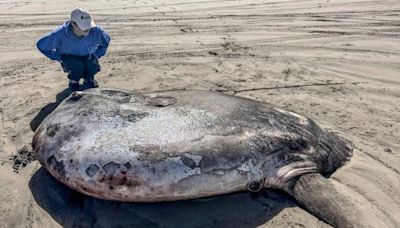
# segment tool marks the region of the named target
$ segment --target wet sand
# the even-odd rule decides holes
[[[86,226],[164,226],[231,227],[237,225],[244,227],[330,227],[298,206],[296,202],[282,192],[267,190],[257,195],[242,193],[188,202],[163,203],[154,205],[118,203],[98,200],[75,193],[52,179],[32,157],[29,151],[34,129],[68,94],[66,77],[58,63],[48,60],[36,50],[36,41],[69,18],[70,10],[76,6],[86,7],[93,13],[95,22],[110,33],[112,40],[107,55],[101,59],[102,71],[96,76],[100,86],[146,92],[157,90],[190,89],[218,91],[272,103],[316,120],[322,126],[352,141],[356,147],[352,160],[331,176],[330,181],[372,215],[379,213],[383,223],[388,227],[400,227],[400,34],[400,1],[346,1],[342,0],[314,1],[158,1],[61,1],[43,2],[5,0],[0,3],[0,89],[0,225],[7,227],[52,227],[81,225]],[[64,201],[66,195],[76,197],[79,205],[70,205]]]

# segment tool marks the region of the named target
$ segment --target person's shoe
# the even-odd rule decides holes
[[[98,82],[94,79],[86,82],[84,82],[84,89],[97,88],[98,86]]]
[[[79,83],[71,83],[70,81],[69,85],[69,89],[72,91],[78,91],[79,89]]]

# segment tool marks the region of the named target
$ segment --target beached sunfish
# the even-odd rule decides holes
[[[333,172],[352,156],[352,145],[347,141],[319,127],[313,120],[260,101],[210,91],[171,91],[147,93],[141,93],[108,89],[93,89],[82,92],[75,92],[63,101],[42,123],[35,132],[32,145],[39,161],[53,176],[71,188],[88,195],[104,199],[131,202],[149,202],[191,199],[247,190],[256,192],[263,188],[282,189],[292,196],[305,208],[318,217],[335,226],[346,226],[358,223],[360,214],[343,211],[343,207],[351,208],[354,204],[336,191],[325,177]]]

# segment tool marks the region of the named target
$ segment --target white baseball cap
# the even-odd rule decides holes
[[[81,30],[86,30],[91,28],[96,27],[96,26],[93,20],[89,11],[85,9],[77,7],[73,9],[71,13],[71,21],[77,22],[76,23]]]

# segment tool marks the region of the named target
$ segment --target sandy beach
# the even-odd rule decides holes
[[[133,204],[112,202],[90,198],[75,192],[55,181],[31,155],[31,144],[34,131],[40,123],[68,94],[68,81],[59,64],[45,58],[36,48],[37,40],[67,20],[72,8],[78,6],[90,9],[96,23],[107,31],[112,39],[107,55],[101,59],[102,70],[96,76],[100,86],[142,92],[181,89],[216,91],[267,102],[311,118],[325,128],[351,141],[355,147],[353,158],[332,175],[330,180],[341,192],[354,200],[384,227],[400,227],[400,2],[396,0],[373,1],[359,0],[307,0],[303,1],[283,0],[244,0],[198,1],[194,0],[84,1],[37,1],[1,0],[0,5],[0,184],[0,227],[247,227],[331,227],[300,207],[291,197],[280,191],[266,190],[258,194],[241,193],[191,201],[154,204]],[[80,201],[79,205],[70,205],[64,196],[70,196]]]

